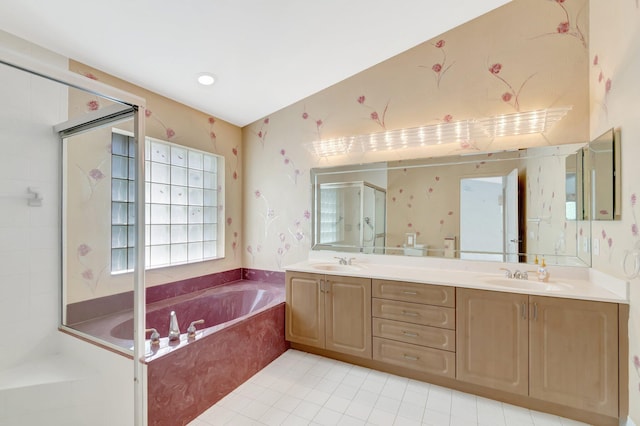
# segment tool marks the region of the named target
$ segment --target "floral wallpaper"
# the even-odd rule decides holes
[[[222,155],[225,159],[225,188],[218,188],[224,196],[225,222],[225,259],[150,270],[146,274],[146,286],[150,286],[242,267],[242,254],[240,249],[242,237],[242,144],[240,128],[148,91],[75,61],[70,61],[70,70],[145,98],[147,102],[145,113],[147,136]],[[66,297],[68,303],[114,294],[132,289],[132,274],[110,275],[111,209],[111,128],[106,128],[91,133],[91,137],[83,135],[74,137],[74,150],[67,167],[68,189],[68,221],[73,224],[72,231],[65,235],[67,242],[66,266],[68,281]],[[109,106],[109,101],[72,90],[69,96],[69,117]],[[131,123],[118,123],[115,127],[125,130],[131,130]],[[266,138],[268,119],[264,126],[262,137]]]
[[[300,214],[311,209],[309,168],[379,161],[392,161],[491,150],[585,142],[614,126],[622,130],[622,152],[623,208],[621,221],[593,222],[593,236],[588,234],[590,224],[570,222],[554,232],[565,237],[554,242],[559,248],[570,243],[575,235],[588,240],[599,239],[600,254],[592,256],[594,268],[631,281],[630,348],[629,370],[631,417],[640,424],[640,279],[633,274],[633,253],[640,253],[640,236],[638,231],[640,170],[632,162],[640,156],[640,121],[638,117],[640,90],[636,77],[640,70],[640,8],[638,0],[616,0],[609,2],[578,0],[514,0],[505,6],[430,40],[267,117],[269,138],[263,139],[265,123],[261,120],[243,128],[246,173],[243,189],[245,207],[243,248],[246,266],[272,270],[306,258],[310,249],[310,222]],[[467,142],[460,144],[318,158],[305,149],[304,144],[316,140],[488,116],[555,106],[572,106],[570,113],[546,134],[496,139],[486,143]],[[443,182],[434,176],[416,189],[398,188],[390,195],[392,201],[405,207],[402,225],[409,227],[420,212],[417,203],[420,198],[437,197]],[[538,198],[533,208],[555,215],[563,214],[555,209],[560,189],[541,168],[534,179],[540,179],[542,186],[525,188]],[[282,149],[301,172],[301,178],[294,182],[278,166]],[[252,196],[257,189],[271,203],[274,219],[267,228],[260,215],[264,213],[263,199]],[[437,220],[443,231],[454,218],[443,204]],[[300,224],[301,238],[295,242],[286,231],[295,222]]]
[[[629,280],[630,288],[629,350],[630,354],[629,367],[630,416],[636,424],[640,424],[640,278],[637,270],[640,253],[640,236],[638,228],[640,185],[640,170],[635,162],[640,156],[640,121],[637,116],[640,106],[640,86],[636,77],[640,74],[640,7],[636,0],[616,0],[609,2],[591,1],[589,55],[590,119],[590,134],[593,139],[612,127],[620,130],[621,139],[622,168],[621,220],[593,222],[594,239],[599,239],[600,253],[593,256],[593,267],[616,276]]]
[[[396,56],[335,85],[240,129],[72,61],[72,70],[148,98],[147,125],[150,136],[188,144],[224,155],[227,161],[226,215],[227,259],[204,266],[208,273],[239,266],[273,270],[306,258],[310,250],[311,208],[309,174],[310,168],[377,161],[394,161],[491,150],[585,142],[614,126],[622,131],[622,220],[594,223],[591,239],[598,238],[601,253],[593,256],[593,268],[630,280],[630,357],[629,362],[630,416],[640,424],[640,279],[634,272],[634,254],[640,255],[639,215],[640,171],[632,162],[640,156],[639,84],[640,52],[640,3],[636,0],[591,1],[585,0],[514,0],[508,4]],[[478,143],[474,141],[430,147],[319,158],[307,151],[304,144],[316,140],[481,117],[555,106],[572,106],[571,112],[546,134],[504,138]],[[82,286],[77,299],[118,291],[118,283],[103,277],[100,252],[103,243],[96,234],[92,239],[78,238],[70,241],[68,258],[73,260],[73,272]],[[97,197],[108,177],[103,160],[109,154],[106,145],[99,156],[75,169],[83,197]],[[438,174],[417,189],[399,188],[391,196],[408,208],[403,225],[412,225],[420,198],[438,197],[446,180]],[[177,278],[202,274],[202,270],[190,265],[147,274],[151,285]],[[558,190],[551,181],[538,188],[524,188],[539,197],[535,207],[544,211],[557,201]],[[101,99],[75,98],[71,109],[87,111],[105,106]],[[452,209],[444,207],[437,220],[443,232],[456,219]],[[587,224],[567,225],[566,235],[584,235]],[[545,181],[549,178],[541,167],[538,178]]]
[[[243,189],[245,205],[243,252],[246,266],[264,269],[281,269],[283,265],[305,259],[310,249],[310,220],[305,213],[311,210],[309,172],[311,168],[378,161],[393,161],[492,150],[582,142],[589,139],[588,118],[589,111],[588,82],[590,60],[588,49],[588,2],[584,0],[545,1],[515,0],[499,9],[441,35],[251,124],[243,129],[246,174]],[[552,129],[544,134],[502,138],[486,142],[471,141],[455,144],[317,158],[305,148],[305,144],[317,140],[504,114],[555,106],[572,106],[570,113]],[[458,218],[448,196],[446,173],[439,173],[411,186],[412,173],[407,172],[408,179],[389,183],[388,204],[398,206],[393,215],[399,219],[388,222],[392,232],[391,245],[399,245],[408,229],[421,234],[419,242],[441,241],[443,236],[456,233]],[[429,199],[437,208],[430,231],[416,228],[415,217],[421,215]],[[292,224],[297,230],[294,238],[290,231]]]

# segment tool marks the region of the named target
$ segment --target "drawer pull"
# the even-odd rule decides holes
[[[418,361],[419,359],[419,357],[414,356],[406,354],[403,354],[403,357],[408,360],[413,361]]]
[[[416,333],[404,331],[401,331],[404,336],[413,337],[417,337],[420,336]]]
[[[402,293],[406,295],[418,295],[418,293],[414,291],[403,291]]]
[[[418,313],[402,310],[402,315],[408,316],[415,317],[419,316]]]

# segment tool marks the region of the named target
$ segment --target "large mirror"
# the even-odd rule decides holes
[[[313,189],[313,249],[412,256],[430,256],[466,259],[532,263],[536,257],[544,257],[548,264],[561,265],[589,266],[591,262],[590,243],[591,236],[589,194],[596,193],[591,188],[593,174],[587,157],[592,151],[589,144],[569,144],[498,152],[312,169],[311,174]],[[372,210],[365,211],[361,195],[369,186],[385,196],[386,202],[372,203]],[[384,212],[374,212],[376,208],[386,207]],[[606,172],[598,168],[598,178]]]

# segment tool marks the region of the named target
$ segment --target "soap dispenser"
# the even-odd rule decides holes
[[[547,282],[549,278],[549,272],[546,266],[546,263],[543,257],[537,272],[538,280],[543,282]]]

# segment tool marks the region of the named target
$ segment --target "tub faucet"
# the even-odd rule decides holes
[[[194,339],[196,335],[196,325],[200,324],[204,324],[204,319],[199,319],[201,320],[194,321],[190,324],[187,330],[188,338],[190,339]]]
[[[177,318],[175,312],[176,311],[171,311],[170,316],[170,323],[168,337],[169,337],[169,341],[175,341],[180,339],[180,331]]]
[[[151,328],[149,329],[145,329],[145,333],[151,332],[150,341],[151,346],[158,346],[160,343],[160,335],[155,328]]]

